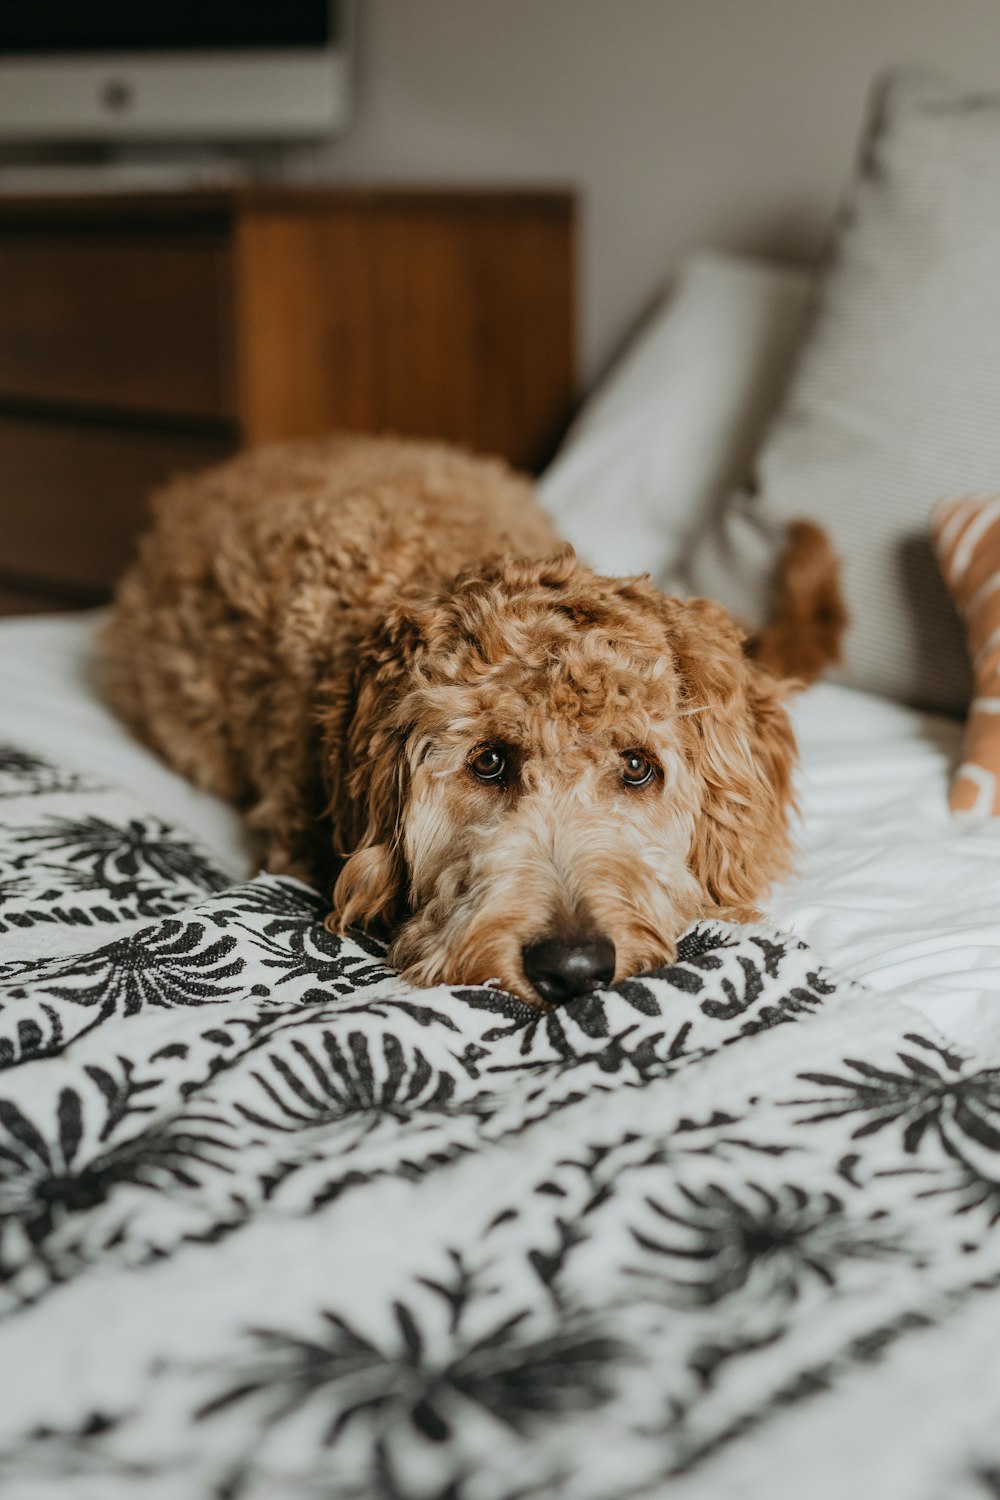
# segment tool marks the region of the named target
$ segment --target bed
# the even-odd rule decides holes
[[[95,616],[3,624],[2,885],[0,1176],[4,1383],[2,1469],[11,1494],[641,1495],[822,1494],[991,1494],[999,1460],[992,1358],[1000,1323],[997,1036],[997,939],[989,877],[1000,854],[994,829],[972,837],[949,826],[944,793],[961,726],[830,684],[811,689],[794,707],[803,752],[801,865],[757,929],[703,923],[684,938],[676,965],[547,1021],[496,991],[410,991],[385,969],[375,944],[332,940],[306,887],[252,874],[237,819],[132,745],[95,693]],[[935,1420],[914,1427],[911,1412],[926,1403]]]
[[[546,1015],[492,988],[413,991],[386,968],[378,943],[326,933],[317,896],[299,883],[255,873],[238,819],[136,746],[101,703],[95,614],[0,622],[0,1490],[15,1497],[397,1497],[401,1500],[521,1500],[527,1496],[624,1497],[954,1500],[1000,1494],[1000,1388],[993,1369],[1000,1332],[1000,822],[961,828],[948,813],[948,781],[960,754],[962,719],[832,681],[800,693],[791,706],[800,742],[798,865],[755,927],[703,922],[684,935],[675,964]],[[813,273],[705,253],[683,266],[670,296],[584,411],[541,487],[543,499],[585,555],[610,571],[649,566],[665,581],[706,514],[746,477],[811,316]],[[607,525],[608,479],[630,500],[631,526]]]

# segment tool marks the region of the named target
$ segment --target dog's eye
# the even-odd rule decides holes
[[[643,752],[636,750],[629,750],[621,753],[622,767],[622,778],[629,787],[641,787],[646,785],[652,780],[655,773],[653,764]]]
[[[469,761],[469,768],[477,778],[485,782],[496,782],[501,780],[507,767],[506,757],[501,749],[493,745],[487,745],[480,748]]]

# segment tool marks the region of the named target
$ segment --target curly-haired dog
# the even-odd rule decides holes
[[[664,597],[644,578],[606,579],[579,565],[535,505],[530,485],[498,463],[439,447],[391,440],[333,439],[261,450],[174,485],[157,497],[155,525],[120,590],[106,637],[112,700],[139,734],[198,784],[243,806],[262,843],[263,864],[332,891],[331,927],[374,926],[391,934],[390,960],[416,985],[497,982],[524,1000],[558,1002],[671,960],[681,930],[699,916],[746,918],[787,863],[794,745],[778,677],[744,656],[741,634],[719,606]]]

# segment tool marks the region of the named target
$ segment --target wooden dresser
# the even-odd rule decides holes
[[[574,402],[574,213],[571,195],[559,192],[254,190],[173,195],[0,199],[0,613],[100,602],[127,560],[151,489],[172,474],[211,462],[245,445],[344,428],[446,438],[536,469],[551,452]]]

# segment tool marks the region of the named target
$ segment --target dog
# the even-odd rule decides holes
[[[605,578],[579,563],[536,504],[530,482],[501,464],[446,447],[394,439],[334,438],[252,450],[200,475],[176,480],[154,499],[154,523],[118,590],[104,639],[109,699],[136,734],[196,784],[244,808],[266,869],[305,880],[329,898],[331,931],[357,926],[388,937],[388,960],[415,986],[495,984],[532,1005],[560,1005],[674,959],[678,936],[697,918],[753,920],[770,885],[789,869],[795,743],[784,703],[791,684],[746,653],[743,633],[718,604],[665,597],[645,577]]]

